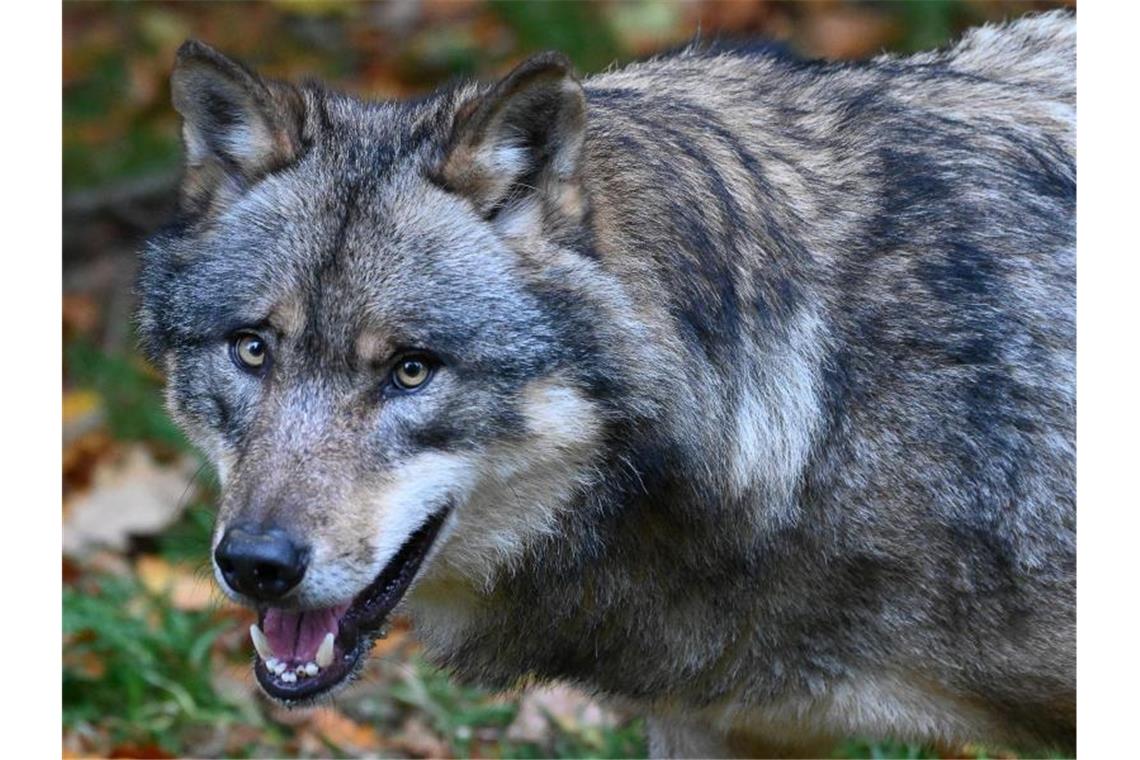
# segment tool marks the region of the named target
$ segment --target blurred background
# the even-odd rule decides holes
[[[275,77],[320,77],[342,90],[373,98],[398,98],[422,93],[453,77],[500,75],[531,52],[559,48],[586,74],[682,45],[699,34],[703,39],[775,38],[807,57],[861,58],[887,51],[905,52],[940,46],[971,25],[1073,3],[940,0],[883,3],[825,0],[812,2],[669,0],[533,3],[486,0],[403,0],[376,4],[294,0],[287,2],[67,2],[63,9],[63,663],[64,757],[110,756],[125,757],[358,757],[644,757],[644,725],[566,688],[549,688],[502,696],[458,687],[423,661],[404,621],[378,647],[362,683],[323,709],[289,712],[272,706],[257,694],[249,670],[251,614],[230,605],[215,591],[207,558],[214,479],[161,410],[161,377],[137,355],[131,320],[137,248],[172,208],[180,164],[178,122],[169,102],[167,77],[177,46],[195,36]],[[835,757],[937,757],[932,749],[851,738],[835,748]],[[964,747],[955,756],[1013,757],[997,748]]]

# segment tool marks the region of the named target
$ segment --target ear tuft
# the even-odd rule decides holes
[[[484,216],[492,214],[506,202],[522,195],[556,196],[576,181],[585,128],[586,104],[582,87],[573,74],[571,62],[562,53],[550,52],[530,57],[488,90],[460,107],[455,116],[451,137],[439,174],[447,186],[469,198]]]
[[[197,40],[188,40],[178,49],[171,81],[173,105],[183,119],[183,132],[187,169],[184,197],[191,201],[213,195],[220,189],[239,190],[267,172],[288,164],[299,156],[302,144],[301,132],[304,121],[304,102],[297,90],[285,83],[264,80],[239,63]]]

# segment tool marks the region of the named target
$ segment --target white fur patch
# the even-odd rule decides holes
[[[468,617],[464,610],[479,602],[472,589],[487,590],[497,575],[512,563],[531,542],[554,533],[557,515],[571,503],[575,494],[590,485],[595,474],[591,462],[602,426],[592,403],[575,390],[551,380],[538,381],[525,390],[523,407],[529,435],[520,444],[500,445],[471,458],[477,481],[468,500],[459,507],[437,543],[439,555],[425,571],[408,603],[422,637],[443,649],[453,649],[463,643]]]
[[[811,450],[821,414],[821,407],[816,374],[822,349],[820,335],[823,324],[813,312],[804,312],[792,326],[787,340],[773,350],[757,350],[752,356],[752,372],[747,385],[741,389],[741,401],[735,412],[735,430],[736,452],[730,467],[733,487],[739,492],[754,487],[771,488],[778,496],[791,498]]]
[[[524,409],[529,435],[519,444],[499,444],[479,455],[477,467],[478,480],[467,503],[458,510],[441,560],[450,570],[482,585],[489,585],[501,568],[510,565],[528,543],[555,530],[555,517],[594,474],[589,464],[601,425],[591,403],[575,390],[548,380],[537,382],[524,391]]]
[[[468,456],[436,452],[425,452],[412,458],[392,473],[387,487],[380,492],[372,504],[364,507],[373,511],[375,515],[372,558],[368,565],[340,556],[342,548],[318,539],[313,542],[313,556],[298,593],[306,604],[326,606],[342,602],[354,595],[374,580],[416,530],[449,502],[462,503],[473,483],[474,468]],[[443,534],[437,546],[443,543]]]
[[[439,452],[425,452],[414,457],[394,473],[391,487],[381,495],[377,508],[380,516],[376,546],[377,567],[382,567],[396,554],[412,533],[449,502],[462,503],[473,486],[476,472],[469,456]]]

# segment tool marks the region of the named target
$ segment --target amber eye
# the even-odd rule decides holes
[[[399,359],[392,372],[392,382],[397,388],[407,391],[418,389],[428,381],[432,373],[432,367],[425,357],[419,356],[411,356]]]
[[[231,355],[234,361],[239,367],[248,371],[258,372],[264,369],[268,359],[268,347],[266,341],[258,335],[250,333],[242,333],[233,337],[231,345]]]

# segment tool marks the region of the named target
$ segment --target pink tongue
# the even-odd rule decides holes
[[[308,662],[314,660],[316,653],[327,634],[331,632],[335,636],[338,630],[338,621],[350,605],[345,604],[337,607],[299,611],[271,608],[266,611],[262,625],[262,629],[276,657],[285,661]]]

